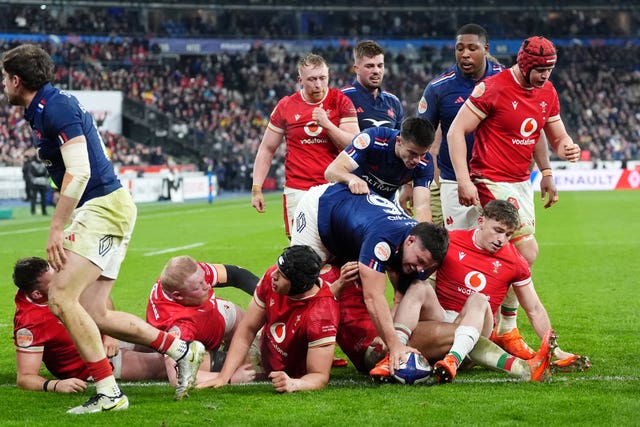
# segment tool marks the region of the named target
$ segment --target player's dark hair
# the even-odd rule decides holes
[[[517,230],[520,226],[520,217],[517,208],[510,202],[503,200],[496,200],[491,201],[484,206],[483,211],[483,215],[485,218],[494,220],[505,225],[510,229]]]
[[[37,286],[39,277],[49,269],[49,265],[47,261],[38,257],[26,257],[18,260],[14,266],[13,277],[14,284],[20,289],[25,292],[33,291]]]
[[[456,38],[461,35],[477,35],[479,39],[485,43],[489,43],[489,38],[488,33],[482,26],[473,23],[469,23],[464,25],[457,30],[456,34]]]
[[[309,290],[317,283],[322,265],[321,257],[309,246],[303,245],[294,245],[284,250],[277,260],[277,266],[281,273],[292,283],[288,295],[297,295],[305,292]]]
[[[424,249],[428,249],[431,254],[433,259],[437,264],[439,266],[445,258],[449,244],[449,234],[443,226],[427,222],[420,222],[411,230],[410,235],[416,236],[421,243]]]
[[[435,134],[435,129],[429,120],[417,117],[409,117],[403,120],[401,127],[400,135],[403,141],[415,144],[420,147],[428,149],[433,143]]]
[[[372,40],[365,40],[357,43],[353,50],[353,55],[355,60],[365,57],[374,57],[381,54],[385,53],[384,49],[376,42]]]
[[[24,44],[7,51],[2,58],[2,66],[5,72],[11,75],[18,76],[21,80],[24,87],[30,90],[34,91],[38,90],[47,83],[52,81],[54,77],[54,64],[49,54],[40,47],[30,44]]]

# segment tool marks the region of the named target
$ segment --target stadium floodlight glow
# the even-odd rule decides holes
[[[46,10],[47,6],[46,4],[41,4],[40,9],[42,10]]]

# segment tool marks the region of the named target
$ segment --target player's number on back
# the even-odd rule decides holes
[[[384,208],[385,212],[390,215],[402,215],[403,213],[398,206],[389,200],[381,196],[374,193],[370,193],[367,197],[367,199],[370,204]]]

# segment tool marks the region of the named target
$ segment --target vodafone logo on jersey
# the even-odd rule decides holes
[[[374,250],[374,254],[376,258],[382,261],[386,261],[390,258],[391,254],[391,249],[388,243],[384,242],[380,242],[375,245]]]
[[[353,146],[358,149],[364,149],[369,146],[371,141],[370,136],[369,134],[365,133],[361,133],[356,136],[352,142]]]
[[[475,292],[481,292],[485,288],[487,281],[485,276],[483,273],[476,271],[470,271],[465,277],[464,282],[466,287],[471,290]]]
[[[305,133],[310,136],[314,137],[318,135],[322,132],[323,128],[320,126],[314,121],[310,121],[305,124],[304,129]]]
[[[526,138],[527,137],[531,136],[538,128],[538,126],[537,121],[533,118],[526,118],[522,123],[520,128],[520,132],[522,136]]]
[[[281,344],[284,340],[286,336],[286,327],[284,323],[280,322],[275,322],[277,323],[272,324],[270,328],[270,332],[276,343]]]

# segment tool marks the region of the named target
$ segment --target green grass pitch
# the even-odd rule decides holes
[[[12,340],[13,298],[15,290],[10,277],[14,261],[22,256],[43,255],[48,232],[49,218],[29,215],[27,208],[14,208],[13,218],[0,221],[0,391],[3,426],[132,425],[144,426],[243,425],[313,426],[320,425],[378,426],[434,425],[640,425],[640,211],[640,192],[623,192],[581,192],[561,194],[560,203],[546,211],[537,200],[537,234],[541,252],[533,270],[534,283],[548,311],[563,349],[590,356],[593,366],[587,373],[557,375],[547,384],[515,382],[504,375],[477,368],[459,375],[453,384],[438,386],[375,385],[351,367],[334,369],[329,387],[320,391],[280,396],[266,383],[194,391],[186,401],[172,402],[173,388],[163,383],[123,383],[131,405],[128,411],[80,416],[65,415],[66,408],[82,403],[94,390],[76,395],[20,391],[15,386],[15,354]],[[268,213],[258,215],[250,205],[249,197],[182,204],[141,204],[133,241],[112,295],[116,307],[143,316],[148,293],[166,259],[173,255],[188,253],[199,260],[242,265],[260,276],[287,244],[282,225],[280,194],[268,195]],[[219,289],[216,294],[246,307],[250,298],[236,289]],[[533,346],[540,344],[522,312],[518,321],[524,335]]]

